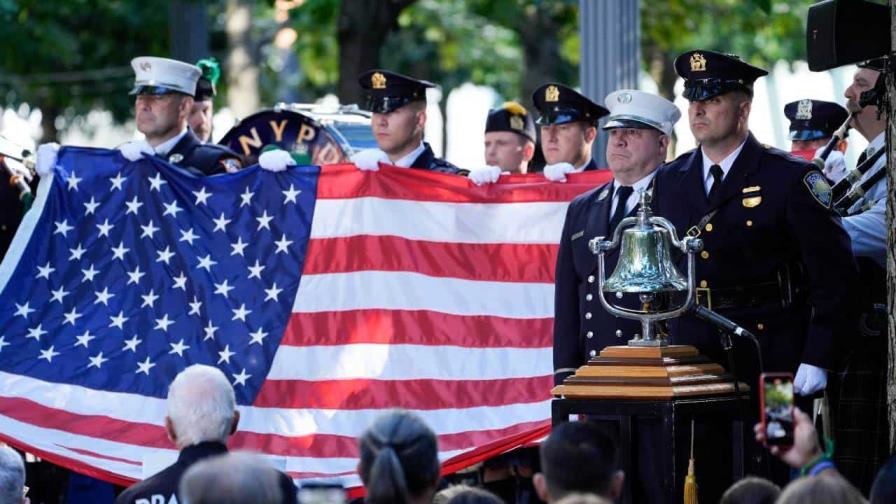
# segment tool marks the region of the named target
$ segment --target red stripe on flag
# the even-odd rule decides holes
[[[116,461],[128,464],[142,467],[142,462],[116,457],[109,456],[107,455],[89,450],[68,446],[58,445],[71,451],[87,456],[109,460]]]
[[[346,410],[402,408],[425,410],[478,407],[541,402],[550,398],[552,375],[534,377],[487,380],[434,380],[430,379],[398,380],[353,379],[347,380],[313,381],[267,380],[262,386],[253,406],[260,407],[339,409]]]
[[[612,173],[607,170],[591,171],[567,175],[568,182],[558,183],[548,181],[540,174],[502,176],[497,183],[477,187],[465,177],[423,170],[399,168],[384,166],[377,172],[362,171],[350,164],[322,166],[317,195],[318,199],[339,199],[359,197],[379,197],[389,199],[467,203],[507,203],[556,201],[565,202],[612,179]]]
[[[103,416],[74,414],[65,410],[51,408],[22,398],[1,398],[0,403],[0,414],[39,427],[64,430],[69,433],[133,445],[170,449],[174,448],[161,426],[126,421]],[[315,434],[295,436],[238,431],[227,442],[231,447],[254,450],[276,455],[302,457],[349,458],[358,456],[356,441],[354,437],[331,434]],[[439,445],[441,451],[468,449],[521,433],[538,426],[541,422],[527,422],[496,429],[469,431],[438,435]]]
[[[366,309],[305,313],[293,313],[285,330],[281,344],[296,346],[339,345],[366,343],[389,344],[449,345],[476,348],[544,348],[552,346],[553,318],[532,318],[522,319],[480,315],[474,316],[465,316],[425,310],[405,310]]]
[[[392,236],[357,235],[348,237],[315,239],[309,242],[303,274],[341,273],[372,270],[381,271],[408,271],[436,277],[446,277],[485,281],[554,283],[554,270],[559,244],[517,244],[505,243],[487,244],[453,243],[414,240]]]

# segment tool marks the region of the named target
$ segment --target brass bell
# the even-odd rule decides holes
[[[603,285],[603,292],[646,293],[673,292],[688,291],[688,280],[680,274],[671,259],[669,232],[664,228],[648,223],[640,223],[623,230],[619,258],[615,270]]]

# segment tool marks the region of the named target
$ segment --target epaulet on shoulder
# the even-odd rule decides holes
[[[766,155],[785,160],[802,165],[806,165],[815,166],[804,158],[797,156],[789,152],[773,147],[766,144],[762,144],[763,150]]]
[[[203,148],[217,151],[218,152],[231,154],[235,154],[230,148],[219,144],[207,143],[202,145],[198,148],[202,149]]]

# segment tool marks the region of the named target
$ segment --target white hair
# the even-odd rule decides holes
[[[23,491],[25,483],[25,471],[23,459],[18,453],[8,446],[0,444],[0,503],[5,504],[17,504],[23,501]]]
[[[170,386],[167,398],[168,416],[176,433],[178,449],[205,441],[214,441],[225,442],[230,433],[231,427],[235,412],[235,397],[233,389],[223,372],[214,367],[205,365],[192,365],[179,373]]]

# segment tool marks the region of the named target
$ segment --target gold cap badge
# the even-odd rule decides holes
[[[706,71],[706,60],[702,54],[698,53],[694,53],[690,58],[691,71]]]
[[[379,72],[375,72],[371,77],[371,85],[373,89],[385,89],[387,80],[383,74]]]
[[[557,102],[559,99],[560,92],[556,85],[551,85],[546,88],[545,93],[545,102]]]
[[[524,130],[524,120],[519,116],[515,115],[511,115],[509,119],[510,125],[511,128],[517,130]]]

